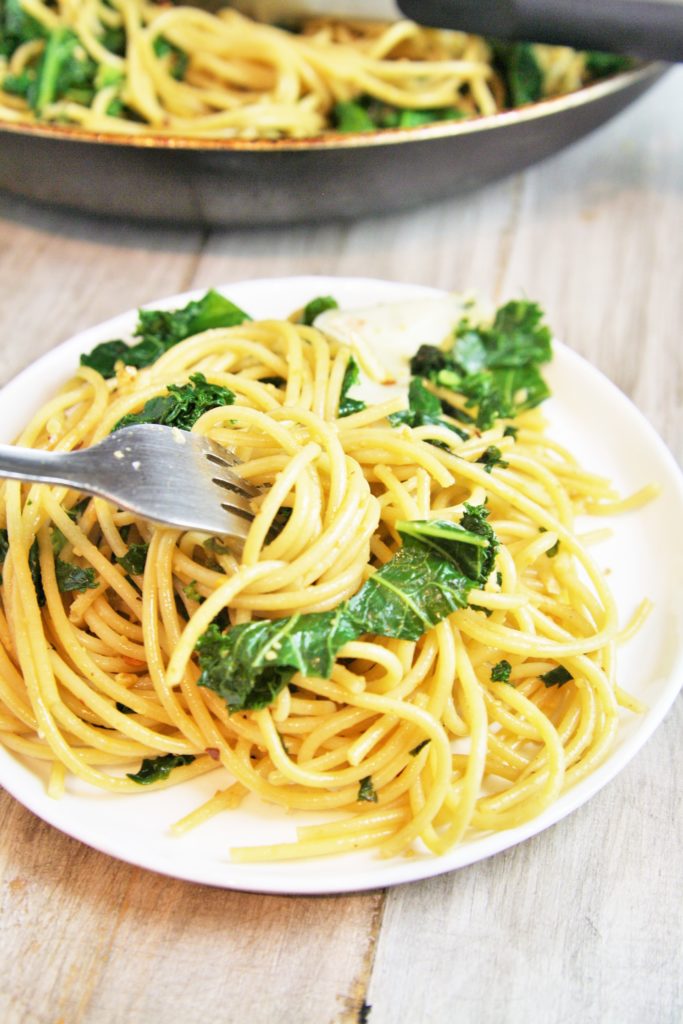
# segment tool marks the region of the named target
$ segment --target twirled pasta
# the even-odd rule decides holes
[[[392,24],[324,19],[308,21],[298,33],[255,22],[227,7],[215,14],[193,7],[131,0],[8,0],[23,14],[24,24],[16,13],[0,44],[0,118],[16,123],[42,121],[76,124],[92,132],[131,135],[150,134],[226,138],[312,138],[340,124],[337,104],[363,98],[417,115],[418,120],[487,115],[513,105],[574,91],[605,70],[591,66],[591,56],[564,47],[526,46],[517,74],[523,94],[509,84],[487,40],[463,33],[425,29],[405,20]],[[46,65],[60,68],[52,75]]]
[[[394,427],[386,418],[406,404],[401,396],[340,419],[336,415],[349,351],[312,327],[287,321],[261,321],[207,332],[182,342],[140,372],[122,365],[109,382],[86,366],[30,420],[17,444],[66,451],[94,443],[146,400],[197,373],[235,393],[236,403],[206,412],[193,428],[236,451],[244,478],[264,487],[243,552],[196,533],[160,528],[95,498],[70,517],[77,496],[65,488],[3,483],[0,523],[9,537],[0,593],[0,737],[8,749],[51,765],[50,792],[57,797],[70,774],[114,793],[141,793],[130,775],[143,759],[172,753],[185,760],[151,789],[182,783],[214,770],[218,794],[175,826],[178,834],[239,803],[249,793],[283,808],[346,812],[328,825],[302,827],[298,844],[232,849],[235,860],[312,856],[371,846],[392,857],[418,844],[439,855],[476,830],[506,829],[532,819],[601,762],[615,737],[619,705],[639,709],[616,685],[615,650],[619,633],[614,598],[574,524],[576,514],[618,510],[618,499],[607,482],[585,472],[567,451],[547,437],[539,411],[521,414],[514,437],[503,422],[462,442],[444,426]],[[328,678],[295,677],[266,709],[230,713],[219,695],[199,686],[195,644],[217,614],[227,611],[231,624],[334,608],[352,595],[398,548],[397,520],[458,520],[465,506],[485,503],[500,546],[495,570],[484,587],[470,592],[469,607],[456,611],[415,642],[368,635],[346,645]],[[52,541],[58,530],[65,558],[93,570],[96,586],[71,595],[59,592]],[[118,562],[135,542],[149,544],[144,573],[130,577]],[[506,462],[490,471],[478,460],[491,444],[499,448]],[[563,686],[547,686],[541,677],[562,663],[571,677]],[[40,607],[30,565],[37,550],[46,603]],[[292,511],[275,539],[269,531],[283,505]],[[510,681],[496,681],[494,666],[507,660]]]

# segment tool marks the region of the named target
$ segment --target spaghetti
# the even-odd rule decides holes
[[[577,514],[619,511],[610,483],[583,471],[568,452],[549,438],[536,408],[481,430],[463,426],[468,410],[453,392],[441,422],[406,423],[404,396],[338,416],[349,383],[350,351],[296,318],[289,321],[247,321],[175,341],[155,362],[136,368],[119,359],[108,379],[88,364],[29,421],[17,444],[66,451],[93,444],[153,401],[202,380],[232,398],[203,412],[193,428],[238,453],[243,477],[264,488],[254,507],[255,517],[242,552],[223,539],[158,527],[97,499],[85,499],[66,488],[5,482],[1,489],[0,736],[7,749],[50,765],[49,792],[58,797],[71,774],[109,792],[132,794],[173,785],[212,771],[222,780],[217,795],[174,826],[178,834],[239,804],[248,793],[284,808],[342,812],[329,824],[301,828],[297,844],[231,850],[235,860],[307,857],[371,846],[390,857],[420,846],[440,855],[473,831],[511,828],[535,817],[601,762],[615,737],[619,705],[639,710],[616,684],[615,649],[620,634],[613,596],[574,524]],[[464,515],[485,520],[495,539],[495,567],[470,582],[463,602],[413,639],[359,630],[334,653],[329,672],[291,671],[266,701],[231,706],[207,681],[196,650],[211,630],[223,639],[244,629],[321,619],[351,603],[406,550],[415,522],[446,530],[469,525]],[[277,643],[260,664],[281,659]],[[65,565],[76,582],[64,588]],[[422,601],[428,579],[413,592]]]
[[[502,109],[577,90],[586,82],[625,66],[623,59],[583,53],[566,48],[520,44],[504,47],[471,35],[422,28],[406,20],[390,25],[364,21],[310,20],[294,31],[257,23],[228,8],[215,14],[193,7],[132,0],[4,0],[0,6],[0,118],[17,123],[44,121],[77,125],[92,132],[129,135],[154,134],[218,138],[312,138],[331,129],[354,131],[417,125],[431,121],[492,114]]]

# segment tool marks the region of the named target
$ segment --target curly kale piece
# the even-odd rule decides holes
[[[192,763],[196,759],[194,755],[185,755],[167,754],[155,758],[143,759],[140,770],[135,774],[127,773],[128,778],[141,785],[146,785],[166,779],[174,768]]]
[[[166,395],[155,397],[147,401],[140,412],[126,415],[115,424],[114,430],[133,425],[151,423],[172,426],[189,431],[204,413],[212,409],[233,404],[235,400],[235,394],[225,387],[209,383],[201,372],[190,375],[190,383],[183,385],[169,385]]]
[[[172,311],[160,310],[140,310],[135,336],[141,337],[141,341],[131,346],[118,339],[99,344],[89,353],[81,355],[81,364],[95,369],[106,379],[116,374],[116,364],[121,361],[128,365],[140,368],[150,365],[173,346],[186,339],[209,329],[235,326],[251,318],[228,299],[213,290],[209,290],[202,299],[191,302],[181,309]]]
[[[467,408],[476,409],[475,424],[481,429],[488,429],[500,418],[510,418],[541,403],[551,393],[538,368],[550,360],[552,354],[550,329],[543,323],[543,312],[536,303],[516,299],[499,308],[491,327],[474,326],[465,320],[457,327],[451,348],[442,349],[422,345],[411,361],[411,373],[427,378],[438,386],[463,396]]]
[[[404,544],[390,561],[377,570],[353,597],[330,612],[301,614],[277,620],[255,621],[230,628],[226,634],[213,624],[197,643],[201,673],[199,684],[219,693],[231,711],[267,707],[298,671],[303,676],[330,677],[336,656],[346,643],[365,634],[415,640],[451,613],[466,606],[470,589],[484,585],[493,566],[498,541],[486,520],[487,510],[468,506],[461,525],[435,521],[417,521],[396,523]]]
[[[408,409],[392,414],[388,418],[394,427],[405,423],[412,428],[428,425],[436,425],[445,427],[455,433],[462,439],[466,439],[469,435],[459,427],[443,418],[443,405],[439,398],[426,388],[419,377],[415,377],[410,381],[408,396]],[[429,442],[440,447],[447,447],[443,442],[434,440]]]
[[[304,307],[301,318],[301,322],[305,325],[312,326],[316,318],[324,312],[331,309],[339,309],[337,300],[330,296],[320,296],[313,299]]]
[[[360,375],[358,364],[353,356],[351,356],[346,367],[340,391],[340,395],[338,413],[338,417],[345,417],[365,409],[366,405],[364,401],[350,397],[348,393],[354,385],[358,383]]]

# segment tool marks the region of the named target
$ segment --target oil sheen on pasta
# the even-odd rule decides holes
[[[65,451],[94,444],[128,416],[170,408],[167,397],[176,395],[186,417],[196,399],[199,417],[191,427],[238,453],[244,477],[263,488],[243,551],[221,538],[157,527],[113,506],[62,488],[5,482],[0,489],[0,735],[8,749],[49,766],[49,792],[58,797],[72,775],[113,793],[139,794],[215,773],[217,794],[174,827],[178,834],[238,805],[247,795],[290,810],[338,811],[331,824],[301,828],[297,844],[232,849],[233,858],[246,860],[309,857],[370,846],[391,857],[418,848],[439,855],[476,832],[511,828],[534,818],[602,761],[614,740],[620,705],[638,710],[617,686],[615,653],[620,631],[609,585],[574,526],[576,515],[620,511],[611,484],[586,471],[547,434],[540,409],[528,409],[478,428],[463,398],[425,378],[410,393],[423,412],[406,412],[406,395],[367,407],[349,400],[351,352],[296,316],[290,321],[251,321],[212,293],[173,321],[167,314],[145,314],[132,367],[116,348],[94,350],[65,387],[34,415],[16,443]],[[335,610],[355,596],[408,543],[396,524],[419,520],[460,524],[467,509],[477,509],[498,538],[494,563],[458,608],[412,639],[361,633],[335,652],[328,672],[293,674],[266,705],[237,710],[201,682],[197,646],[211,625],[218,637],[246,623]],[[432,416],[426,394],[448,401]],[[224,317],[235,326],[211,326]]]

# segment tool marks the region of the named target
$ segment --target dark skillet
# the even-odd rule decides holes
[[[45,126],[20,127],[0,122],[0,188],[19,196],[99,214],[176,223],[234,226],[261,225],[333,218],[354,218],[406,208],[428,201],[461,194],[512,173],[553,154],[595,129],[636,99],[658,79],[666,68],[652,63],[596,83],[561,98],[547,100],[515,110],[471,120],[357,134],[330,133],[315,139],[268,141],[173,139],[150,135],[113,137],[86,132],[75,127]]]

